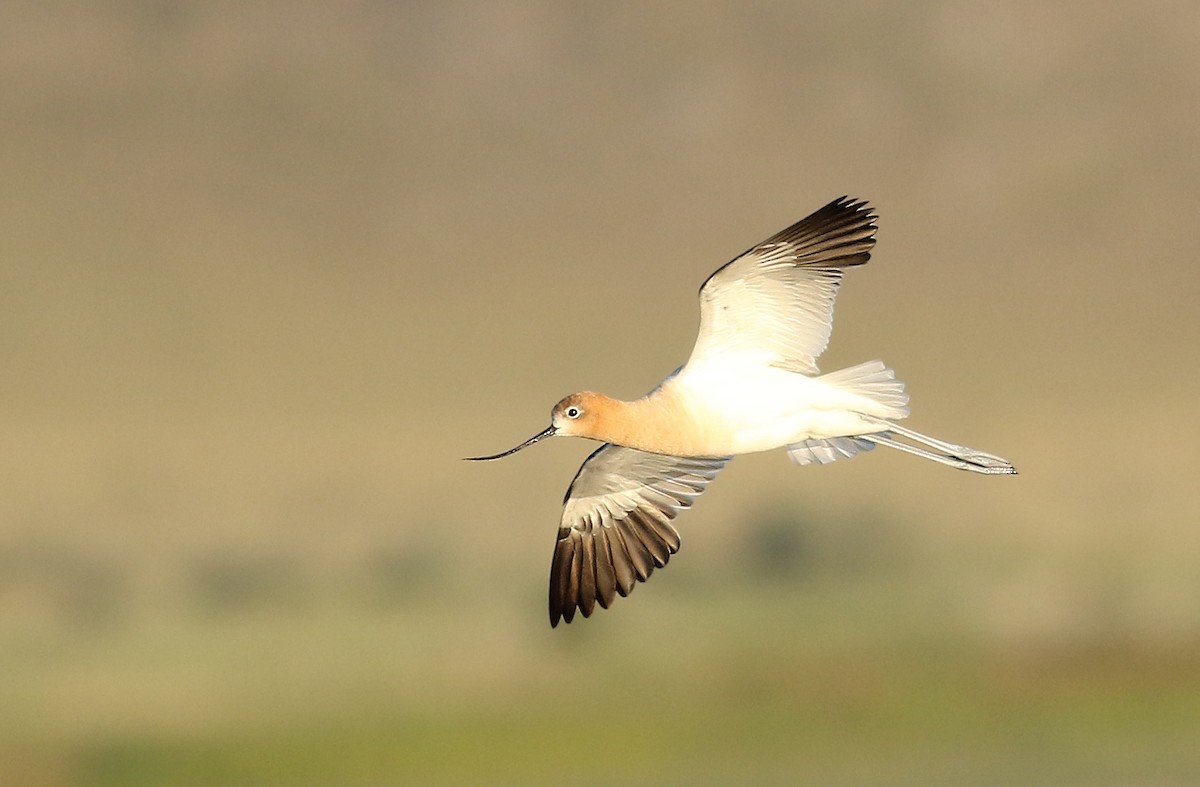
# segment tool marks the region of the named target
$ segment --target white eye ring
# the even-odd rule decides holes
[[[568,418],[573,419],[577,419],[581,413],[580,409],[573,406],[566,409],[565,414]]]

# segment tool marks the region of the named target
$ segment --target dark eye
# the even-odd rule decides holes
[[[581,413],[580,409],[576,407],[572,406],[567,408],[565,412],[566,416],[571,419],[577,419]]]

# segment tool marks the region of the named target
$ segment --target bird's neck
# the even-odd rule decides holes
[[[695,421],[687,410],[677,399],[667,396],[659,389],[639,399],[631,401],[611,400],[594,436],[602,441],[649,452],[685,456],[705,455]]]

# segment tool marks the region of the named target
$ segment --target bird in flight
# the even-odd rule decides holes
[[[586,459],[567,490],[551,566],[549,608],[551,626],[611,605],[617,596],[625,597],[678,550],[681,538],[671,523],[735,455],[784,448],[796,465],[826,464],[882,445],[957,468],[984,474],[1014,474],[1015,468],[1001,457],[924,435],[896,423],[909,414],[904,386],[880,360],[821,375],[815,362],[829,342],[835,297],[845,269],[867,263],[874,245],[877,217],[866,203],[842,197],[758,244],[714,272],[700,288],[700,327],[688,361],[642,398],[627,402],[587,390],[569,395],[552,408],[550,426],[510,450],[470,461],[497,460],[551,436],[579,436],[604,443]]]

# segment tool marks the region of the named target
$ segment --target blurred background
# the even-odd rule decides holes
[[[383,3],[7,0],[0,10],[0,780],[7,785],[614,783],[1185,785],[1200,777],[1200,491],[1196,479],[1200,256],[1200,8],[1192,3]],[[593,444],[555,440],[493,465],[459,460],[507,448],[544,427],[553,402],[582,387],[635,398],[687,358],[697,322],[696,290],[712,269],[842,193],[870,200],[881,216],[873,263],[848,275],[825,370],[883,357],[909,386],[913,428],[1010,457],[1019,477],[978,477],[884,450],[833,466],[796,469],[781,452],[738,458],[678,523],[685,543],[669,567],[608,611],[554,631],[546,624],[546,582],[562,492]]]

